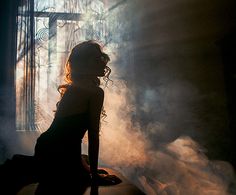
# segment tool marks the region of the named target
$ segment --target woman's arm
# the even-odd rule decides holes
[[[88,149],[90,165],[90,169],[92,176],[93,177],[97,177],[98,158],[99,148],[99,132],[100,120],[101,110],[103,105],[104,97],[104,92],[101,88],[97,88],[92,94],[89,101],[89,126],[88,131],[89,145]]]

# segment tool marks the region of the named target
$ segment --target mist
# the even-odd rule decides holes
[[[212,2],[198,1],[157,1],[149,0],[144,2],[137,0],[130,2],[126,2],[126,7],[122,10],[124,16],[121,24],[122,28],[115,31],[120,34],[120,46],[115,59],[111,63],[114,76],[114,84],[105,90],[106,97],[105,106],[108,115],[106,123],[102,123],[101,142],[101,162],[120,171],[147,194],[235,194],[235,177],[233,167],[229,161],[232,139],[229,135],[229,119],[227,107],[227,100],[225,90],[223,64],[218,43],[230,31],[233,25],[233,15],[234,1],[225,2],[219,1]]]
[[[198,195],[206,194],[223,195],[235,193],[235,187],[229,188],[234,185],[235,177],[233,168],[230,163],[223,161],[210,161],[205,153],[205,149],[203,148],[189,136],[181,136],[170,142],[160,139],[156,141],[148,138],[159,133],[161,135],[168,131],[165,126],[158,123],[158,121],[154,124],[152,123],[147,125],[147,129],[142,129],[139,123],[132,120],[132,115],[136,112],[135,107],[128,100],[132,94],[123,82],[117,80],[117,84],[112,86],[105,91],[106,97],[105,107],[108,115],[106,121],[102,121],[100,140],[101,138],[100,166],[109,167],[119,171],[147,194],[166,194],[170,195],[183,194],[194,194]]]
[[[115,1],[103,1],[110,7],[117,5],[108,13],[109,41],[105,47],[111,59],[109,65],[112,70],[111,78],[113,82],[109,83],[107,88],[103,86],[105,93],[104,107],[108,116],[101,123],[100,135],[101,145],[99,163],[101,167],[110,167],[120,172],[147,194],[174,195],[183,195],[187,194],[196,195],[229,195],[236,194],[234,169],[230,162],[228,156],[232,149],[229,145],[232,141],[229,135],[227,100],[224,80],[223,65],[217,41],[221,40],[230,30],[233,24],[234,2],[230,0],[209,2],[201,0],[183,0],[169,1],[151,0]],[[18,153],[33,154],[33,150],[36,139],[41,132],[19,132],[11,134],[5,131],[1,131],[1,138],[6,143],[11,153]],[[53,116],[53,109],[57,101],[56,97],[54,102],[51,98],[42,109],[46,110]],[[1,120],[7,130],[12,123],[12,115],[5,115]],[[87,153],[87,142],[85,137],[83,141],[83,153]],[[52,117],[44,118],[46,125],[50,124]],[[49,91],[54,94],[57,87],[53,86]],[[2,154],[6,148],[0,148]]]

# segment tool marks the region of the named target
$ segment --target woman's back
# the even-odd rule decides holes
[[[61,155],[63,151],[67,153],[75,153],[76,155],[80,155],[80,150],[79,152],[81,141],[85,133],[89,127],[89,101],[91,94],[92,96],[92,91],[87,89],[73,86],[69,86],[63,97],[60,102],[54,119],[51,125],[48,130],[41,134],[37,141],[35,149],[35,155],[43,155],[47,154],[51,156],[55,154],[56,155]]]
[[[93,88],[89,89],[83,87],[71,85],[72,86],[68,86],[66,91],[59,103],[58,107],[57,108],[56,117],[61,117],[68,116],[80,113],[84,113],[88,112],[89,100],[89,99],[92,94]]]

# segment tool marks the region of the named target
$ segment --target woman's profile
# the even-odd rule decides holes
[[[61,95],[61,99],[57,104],[57,108],[54,119],[49,129],[40,135],[37,140],[33,157],[19,156],[15,155],[12,159],[0,166],[0,174],[4,175],[6,181],[12,181],[10,177],[17,177],[12,180],[18,181],[21,180],[22,182],[18,187],[14,186],[16,190],[26,184],[32,182],[39,182],[38,188],[35,194],[44,194],[51,193],[56,188],[61,192],[64,190],[68,190],[77,186],[78,192],[82,192],[85,185],[112,185],[121,182],[119,178],[104,171],[98,169],[99,141],[100,117],[105,114],[103,109],[104,93],[103,89],[99,87],[100,83],[99,77],[103,77],[107,81],[111,72],[107,64],[110,59],[108,55],[102,51],[102,47],[95,41],[89,41],[85,41],[77,45],[72,49],[65,66],[65,78],[66,84],[60,85],[58,89]],[[88,134],[88,159],[89,163],[86,163],[81,153],[81,142],[87,130]],[[27,168],[24,171],[20,170],[20,166]],[[5,179],[1,178],[1,182]]]

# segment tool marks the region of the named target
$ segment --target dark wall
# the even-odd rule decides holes
[[[232,43],[232,38],[235,34],[229,39],[223,50],[219,43],[222,40],[229,34],[235,22],[235,2],[231,0],[223,1],[185,0],[169,1],[150,0],[144,1],[138,0],[130,6],[131,23],[130,30],[132,35],[133,53],[134,65],[127,69],[130,85],[135,93],[135,100],[137,111],[134,118],[139,121],[146,132],[154,147],[158,147],[158,143],[162,142],[171,141],[182,135],[188,135],[200,143],[204,147],[209,158],[229,161],[236,166],[234,147],[236,147],[235,136],[235,62],[234,58],[235,54],[235,41]],[[234,50],[231,49],[231,45],[234,45]],[[129,77],[132,73],[133,77]]]
[[[16,48],[16,17],[17,5],[15,0],[7,0],[9,1],[2,0],[0,8],[0,42],[1,45],[0,50],[0,125],[0,161],[5,158],[8,154],[8,144],[12,142],[12,143],[16,143],[15,136],[16,131],[15,130],[15,84],[14,80],[15,70]]]
[[[229,145],[232,151],[228,154],[231,161],[233,161],[233,162],[235,166],[236,158],[236,153],[234,149],[236,145],[235,141],[236,137],[236,57],[236,26],[233,26],[227,35],[221,39],[218,43],[218,44],[221,49],[222,58],[224,66],[224,71],[226,88],[227,100],[227,104],[229,116],[229,129],[230,127],[229,136],[231,141],[230,141]]]

